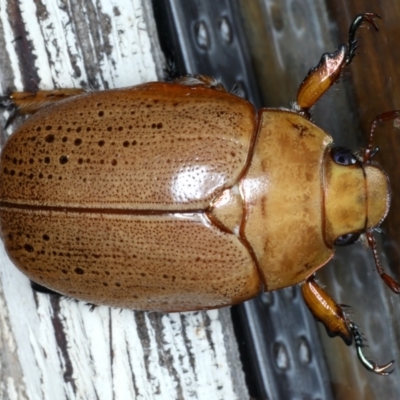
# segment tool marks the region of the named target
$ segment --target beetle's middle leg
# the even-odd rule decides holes
[[[340,45],[336,51],[332,53],[327,53],[323,54],[319,63],[316,67],[311,68],[298,89],[296,109],[307,118],[311,118],[309,110],[330,87],[337,82],[344,68],[351,63],[355,55],[357,47],[357,41],[355,37],[357,31],[365,21],[378,30],[378,28],[375,22],[375,18],[380,18],[376,13],[364,13],[356,16],[349,29],[348,41],[347,45]]]
[[[392,372],[387,370],[393,365],[393,361],[381,366],[378,365],[374,362],[367,359],[362,350],[365,345],[365,341],[356,324],[349,320],[345,314],[341,305],[337,304],[315,281],[313,276],[306,280],[302,286],[302,293],[306,304],[316,319],[324,324],[329,336],[340,336],[347,345],[351,345],[354,339],[358,357],[362,364],[365,368],[380,375],[387,375]]]
[[[226,88],[225,88],[221,82],[214,78],[210,76],[204,75],[187,75],[182,77],[174,79],[173,83],[176,83],[187,86],[203,86],[207,88],[214,89],[218,91],[227,92]]]

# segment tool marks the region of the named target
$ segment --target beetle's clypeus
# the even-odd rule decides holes
[[[355,33],[364,21],[375,27],[375,13],[358,15],[350,27],[348,45],[342,45],[333,53],[323,55],[319,64],[309,72],[299,89],[294,109],[262,109],[257,112],[249,102],[229,93],[211,78],[200,76],[183,78],[173,83],[149,83],[129,88],[96,92],[71,89],[32,93],[13,93],[5,100],[20,114],[34,114],[8,140],[1,154],[0,175],[0,213],[1,235],[10,258],[33,281],[57,292],[93,303],[144,310],[175,311],[206,309],[231,305],[254,297],[262,290],[270,291],[301,283],[306,304],[331,335],[340,335],[348,345],[355,341],[360,359],[367,369],[385,375],[393,362],[380,366],[367,360],[362,353],[363,341],[360,332],[343,311],[314,281],[314,272],[332,258],[335,245],[349,244],[365,233],[380,274],[393,291],[399,292],[399,285],[383,271],[378,260],[373,231],[384,219],[389,209],[390,193],[387,175],[370,161],[377,150],[371,144],[376,123],[399,116],[398,110],[381,114],[373,122],[368,146],[360,158],[345,149],[332,147],[332,139],[310,121],[310,108],[338,79],[342,71],[353,59],[356,47]]]

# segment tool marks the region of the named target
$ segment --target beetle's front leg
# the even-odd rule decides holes
[[[306,280],[302,286],[302,293],[306,304],[316,319],[322,323],[323,323],[330,337],[340,336],[347,345],[351,345],[353,340],[353,336],[348,324],[342,307],[338,304],[315,282],[314,277],[311,277]]]
[[[358,357],[362,364],[365,368],[380,375],[387,375],[391,373],[388,369],[393,365],[393,361],[381,366],[372,361],[368,360],[365,356],[362,350],[365,342],[362,335],[357,326],[347,318],[341,306],[334,301],[315,281],[313,276],[306,280],[302,286],[302,292],[304,300],[311,312],[317,320],[323,323],[330,337],[340,336],[347,345],[351,345],[354,339]]]
[[[357,30],[365,21],[378,30],[374,18],[380,18],[377,14],[371,13],[364,13],[356,16],[350,27],[348,41],[347,45],[340,45],[338,49],[332,53],[327,53],[323,54],[319,63],[316,67],[310,69],[307,75],[300,86],[297,95],[297,103],[296,107],[298,111],[306,117],[310,118],[309,110],[319,99],[339,78],[343,69],[350,64],[355,55],[357,47],[357,41],[355,37]]]

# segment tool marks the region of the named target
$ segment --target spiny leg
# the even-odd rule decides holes
[[[363,22],[367,22],[374,27],[376,31],[379,31],[378,27],[375,22],[374,18],[381,18],[380,16],[374,13],[365,13],[361,14],[358,14],[352,22],[349,29],[348,47],[348,51],[346,57],[346,65],[350,64],[355,55],[357,48],[356,31],[362,26]]]
[[[315,318],[323,324],[331,337],[340,336],[347,345],[351,345],[354,339],[358,357],[363,366],[368,370],[381,375],[387,375],[391,373],[388,369],[393,365],[393,361],[381,366],[366,358],[363,352],[363,347],[365,347],[365,341],[357,326],[347,318],[343,310],[343,306],[338,304],[314,281],[314,277],[309,277],[302,286],[302,293],[306,304]]]
[[[365,21],[374,27],[378,32],[378,28],[375,22],[375,18],[380,18],[377,14],[371,13],[364,13],[356,16],[351,25],[349,31],[348,41],[347,45],[340,45],[336,51],[332,53],[327,53],[323,54],[319,63],[316,67],[310,69],[300,86],[297,95],[297,104],[296,109],[305,117],[310,118],[310,114],[309,110],[330,87],[337,82],[343,69],[351,63],[355,55],[357,47],[357,41],[355,37],[357,31]]]
[[[366,358],[362,350],[365,346],[365,340],[359,329],[357,325],[350,321],[348,321],[349,327],[351,331],[353,336],[358,357],[361,363],[366,369],[375,373],[379,375],[386,376],[391,374],[394,370],[387,370],[394,364],[393,360],[386,364],[381,366],[376,364],[375,362],[370,360]]]

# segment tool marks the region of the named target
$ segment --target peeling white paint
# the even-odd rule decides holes
[[[7,17],[6,9],[6,5],[0,2],[0,22],[2,26],[4,34],[5,49],[2,50],[9,55],[10,61],[10,65],[14,75],[14,82],[16,86],[19,90],[22,90],[22,79],[19,67],[18,60],[14,51],[14,37],[9,21]],[[8,88],[3,87],[2,82],[0,82],[0,87],[4,93]],[[1,70],[0,72],[0,78],[4,79],[3,78]]]
[[[51,60],[48,58],[47,53],[51,54],[52,50],[52,46],[45,42],[46,38],[42,34],[40,23],[36,17],[37,11],[35,3],[31,1],[21,2],[21,7],[20,7],[25,29],[27,33],[27,38],[34,43],[33,53],[37,58],[35,66],[41,79],[41,83],[40,88],[45,90],[53,88],[52,72],[49,63]],[[17,90],[23,90],[24,88],[16,86]]]

